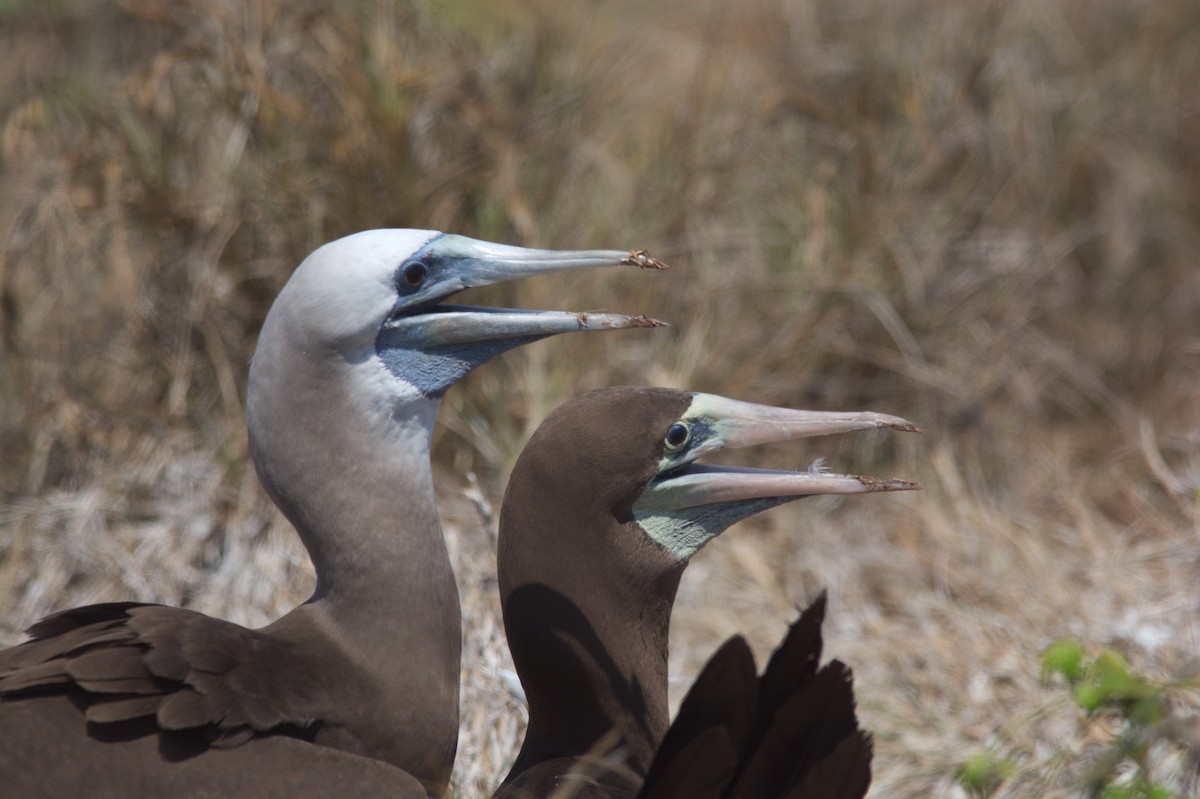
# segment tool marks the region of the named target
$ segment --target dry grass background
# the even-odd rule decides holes
[[[1059,635],[1117,648],[1153,677],[1196,675],[1200,659],[1200,7],[1195,2],[758,0],[750,3],[533,3],[270,0],[2,1],[0,12],[0,322],[0,642],[52,609],[121,597],[180,604],[259,625],[306,597],[312,574],[297,540],[260,491],[248,459],[242,407],[246,367],[264,311],[292,268],[317,243],[379,225],[429,227],[528,245],[646,247],[675,266],[668,274],[551,278],[488,290],[487,298],[522,306],[646,312],[676,323],[668,332],[565,337],[512,353],[474,374],[445,401],[435,448],[443,515],[467,611],[463,725],[456,793],[474,797],[496,782],[515,753],[524,712],[502,685],[507,662],[494,587],[494,510],[518,448],[548,410],[567,396],[608,384],[668,384],[794,407],[887,410],[925,425],[925,437],[869,436],[752,452],[753,463],[798,467],[824,454],[834,466],[921,480],[923,494],[800,503],[737,527],[696,558],[680,593],[673,631],[672,689],[677,695],[723,637],[741,631],[765,654],[800,604],[827,585],[832,595],[826,650],[854,666],[863,718],[877,736],[874,797],[959,796],[952,773],[966,755],[984,747],[1019,765],[997,796],[1072,795],[1111,729],[1081,716],[1062,687],[1038,683],[1040,648]],[[1198,790],[1186,747],[1157,746],[1147,762],[1181,794]],[[1181,692],[1176,711],[1199,726],[1200,699]]]

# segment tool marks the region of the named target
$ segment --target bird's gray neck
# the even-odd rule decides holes
[[[604,754],[644,777],[669,723],[667,672],[670,613],[683,567],[681,563],[642,586],[629,585],[584,559],[558,570],[535,569],[546,582],[505,581],[502,553],[501,582],[505,626],[509,645],[529,701],[529,725],[520,754],[505,782],[509,782],[529,768],[552,759]]]
[[[281,347],[263,354],[265,343],[255,357],[248,396],[248,419],[251,445],[260,478],[268,492],[296,528],[313,560],[319,582],[306,610],[327,620],[349,650],[367,662],[392,671],[412,668],[410,690],[422,690],[411,681],[422,673],[440,692],[452,686],[456,695],[461,645],[461,621],[457,589],[437,515],[429,457],[430,438],[438,401],[417,395],[402,400],[387,396],[382,389],[390,378],[382,365],[314,362],[314,354]]]

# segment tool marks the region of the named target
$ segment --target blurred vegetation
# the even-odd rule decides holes
[[[1094,757],[1082,781],[1091,796],[1107,799],[1174,799],[1179,796],[1155,779],[1151,753],[1154,746],[1195,750],[1200,743],[1183,719],[1173,717],[1170,696],[1187,690],[1200,691],[1200,678],[1170,683],[1158,682],[1136,671],[1120,653],[1112,649],[1104,649],[1091,658],[1087,658],[1079,641],[1064,639],[1049,646],[1043,656],[1043,678],[1062,677],[1071,688],[1074,701],[1091,718],[1106,717],[1118,720],[1119,727],[1099,755]],[[1130,761],[1135,769],[1131,776],[1119,772]]]
[[[1011,464],[1029,458],[1029,426],[1088,428],[1075,442],[1083,462],[1098,465],[1120,450],[1139,412],[1167,422],[1193,410],[1197,358],[1200,126],[1193,76],[1200,73],[1195,4],[1002,3],[758,4],[739,12],[716,3],[683,16],[621,3],[576,9],[468,2],[253,2],[61,2],[10,6],[3,34],[14,50],[3,79],[3,299],[5,496],[81,478],[90,455],[120,429],[136,435],[172,419],[235,441],[246,362],[266,307],[295,264],[318,243],[370,226],[421,226],[543,246],[649,246],[679,265],[671,279],[555,286],[561,304],[598,294],[614,307],[655,313],[677,323],[677,341],[654,340],[655,374],[608,357],[592,384],[617,379],[734,388],[765,401],[852,406],[887,398],[891,409],[936,421],[939,433],[968,438],[979,480],[1004,480]],[[589,378],[558,362],[542,376],[555,397]],[[496,416],[479,384],[456,400],[463,412]],[[1101,481],[1095,492],[1117,514],[1124,487]],[[500,370],[479,383],[508,384],[516,370]],[[624,342],[588,342],[601,353]]]
[[[1200,692],[1200,678],[1162,682],[1140,673],[1117,651],[1108,647],[1089,657],[1079,640],[1062,639],[1048,646],[1042,656],[1042,681],[1063,681],[1070,688],[1073,701],[1083,713],[1079,718],[1080,732],[1055,756],[1073,773],[1081,794],[1096,799],[1183,799],[1184,795],[1171,789],[1155,778],[1156,764],[1173,758],[1196,758],[1200,751],[1200,726],[1179,711],[1178,699]],[[972,753],[961,765],[955,778],[970,796],[985,798],[994,795],[1018,770],[1014,761],[985,750]],[[1098,735],[1089,733],[1088,726],[1100,726],[1103,731]],[[1083,751],[1072,751],[1080,740],[1087,742]]]
[[[90,581],[106,532],[128,523],[135,531],[108,564],[147,598],[198,602],[201,582],[238,568],[278,523],[254,485],[242,426],[246,368],[265,309],[296,264],[319,243],[368,227],[428,227],[530,246],[646,248],[675,267],[663,275],[590,275],[490,288],[475,299],[531,307],[644,312],[675,323],[667,333],[584,336],[507,355],[446,397],[434,458],[442,469],[479,475],[493,498],[528,432],[563,397],[609,383],[674,385],[792,407],[875,408],[916,420],[930,432],[921,442],[876,437],[848,443],[856,469],[876,473],[919,461],[928,504],[946,516],[897,528],[895,544],[936,554],[965,577],[950,581],[941,565],[911,577],[949,613],[1028,614],[1032,591],[995,576],[1033,551],[1048,570],[1027,579],[1069,595],[1088,575],[1080,550],[1149,565],[1129,591],[1153,614],[1198,611],[1200,599],[1180,575],[1200,573],[1200,267],[1200,5],[1194,2],[757,0],[751,3],[531,3],[272,0],[6,0],[0,13],[0,361],[0,586],[19,613],[4,615],[10,639],[26,615],[106,591]],[[861,591],[877,616],[897,619],[913,588],[889,572]],[[948,774],[959,761],[921,754],[905,767]],[[145,576],[166,549],[187,563]],[[1062,635],[1062,611],[1046,606],[1047,635]],[[1175,639],[1165,669],[1197,642]]]

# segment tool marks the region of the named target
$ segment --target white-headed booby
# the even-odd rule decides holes
[[[222,770],[262,752],[262,782],[246,786],[248,795],[270,788],[270,767],[305,760],[304,748],[269,740],[287,736],[380,761],[410,774],[433,796],[445,792],[457,743],[461,621],[458,595],[438,520],[429,461],[430,436],[441,395],[470,370],[507,349],[568,331],[657,326],[646,317],[453,306],[443,301],[465,288],[553,272],[611,265],[662,266],[642,252],[530,250],[422,230],[370,230],[317,248],[295,271],[266,318],[251,367],[247,404],[250,446],[262,484],[302,537],[317,572],[317,589],[308,601],[268,626],[255,630],[183,609],[121,602],[69,610],[46,618],[30,629],[33,640],[0,652],[0,739],[35,741],[44,749],[33,761],[18,747],[0,746],[0,782],[52,769],[57,784],[110,795]],[[223,759],[213,750],[243,747],[243,754]],[[191,761],[191,771],[169,767],[174,761]],[[145,763],[146,771],[129,773],[128,763]]]

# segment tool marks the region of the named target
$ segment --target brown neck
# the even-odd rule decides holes
[[[577,526],[563,526],[557,536],[509,536],[501,542],[499,562],[501,595],[508,642],[529,703],[529,724],[520,754],[505,782],[511,781],[527,769],[553,759],[607,754],[643,777],[668,726],[667,666],[670,613],[684,565],[657,548],[637,528],[586,531]],[[587,541],[612,549],[615,536],[645,539],[648,548],[619,563],[603,549],[588,554]],[[556,546],[520,546],[517,541],[564,542],[572,560],[556,557]],[[620,571],[624,565],[634,566],[637,576]],[[609,517],[612,528],[623,527]]]

